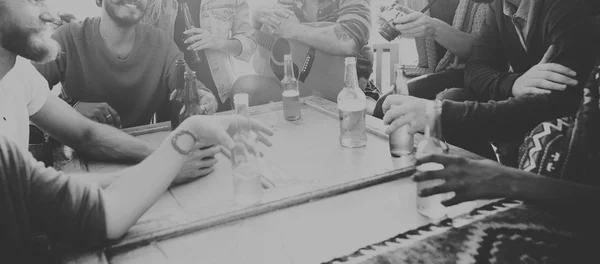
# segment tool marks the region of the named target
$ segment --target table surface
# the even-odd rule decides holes
[[[403,160],[391,158],[382,121],[367,115],[368,144],[365,148],[349,149],[339,145],[339,125],[336,103],[313,96],[303,98],[302,119],[294,122],[284,121],[280,102],[251,107],[251,115],[271,127],[276,132],[272,138],[273,148],[262,148],[265,155],[263,169],[265,195],[260,204],[247,207],[237,206],[233,200],[231,164],[226,155],[220,154],[215,170],[211,175],[187,184],[170,188],[132,228],[121,241],[106,248],[67,256],[65,263],[185,263],[201,261],[205,263],[284,263],[318,263],[349,252],[357,248],[422,225],[429,222],[416,212],[416,186],[408,177],[414,169]],[[125,130],[142,139],[158,145],[171,129],[169,123],[163,123]],[[56,162],[58,167],[67,172],[80,172],[84,169],[76,158]],[[89,163],[86,169],[93,172],[112,171],[129,166],[103,163]],[[473,158],[480,157],[451,145],[451,153]],[[454,208],[453,214],[463,213],[465,208]],[[416,143],[422,137],[417,134]]]

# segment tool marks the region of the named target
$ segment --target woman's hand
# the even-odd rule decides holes
[[[425,14],[420,12],[415,11],[405,7],[401,7],[406,14],[402,16],[397,17],[394,22],[396,29],[401,32],[403,38],[411,38],[426,37],[433,36],[437,30],[436,23],[440,22],[440,21]]]
[[[515,187],[514,175],[519,175],[511,171],[517,169],[509,168],[491,160],[471,160],[457,156],[437,155],[427,156],[417,160],[416,166],[426,163],[438,163],[444,165],[445,169],[436,171],[416,172],[413,176],[414,181],[419,182],[438,179],[445,180],[445,183],[431,188],[424,189],[418,194],[422,197],[426,197],[437,194],[454,192],[456,196],[441,203],[447,207],[464,202],[481,199],[492,199],[510,196]]]
[[[237,115],[228,115],[224,116],[193,116],[185,120],[184,123],[188,123],[185,127],[190,127],[196,138],[197,144],[204,146],[220,145],[230,150],[234,148],[235,144],[232,138],[235,132],[236,125],[243,125],[249,120]],[[272,145],[266,136],[272,136],[273,132],[265,125],[258,121],[250,118],[250,125],[251,129],[256,135],[256,140],[267,146],[271,146]]]
[[[217,50],[222,46],[219,40],[212,36],[208,30],[200,28],[194,28],[182,32],[189,37],[183,41],[188,46],[188,50],[198,51],[206,49]]]

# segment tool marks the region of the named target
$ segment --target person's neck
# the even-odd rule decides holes
[[[16,54],[13,53],[1,47],[0,48],[0,81],[4,78],[7,73],[13,68],[16,62]]]
[[[100,33],[105,42],[110,46],[119,46],[133,41],[135,36],[135,26],[128,27],[126,28],[118,26],[108,15],[106,12],[103,12],[101,18],[99,27]]]

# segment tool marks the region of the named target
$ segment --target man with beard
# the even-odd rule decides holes
[[[48,62],[56,58],[60,48],[59,44],[50,37],[51,31],[44,23],[51,23],[56,20],[46,12],[42,13],[39,18],[26,20],[17,20],[18,14],[31,12],[29,9],[13,14],[4,14],[0,15],[1,58],[0,73],[4,77],[0,84],[0,133],[13,141],[22,149],[27,150],[29,141],[29,127],[30,121],[54,138],[82,153],[99,160],[126,162],[140,162],[151,154],[156,148],[145,142],[109,126],[96,123],[84,118],[66,103],[49,92],[46,81],[27,60],[13,55],[18,54],[33,61]],[[211,173],[216,162],[214,155],[220,152],[219,146],[208,149],[198,150],[191,154],[174,183],[182,183]],[[109,185],[116,179],[101,175],[88,175],[87,180],[98,182],[103,188]]]
[[[54,59],[58,52],[58,44],[50,38],[48,24],[54,19],[47,12],[44,1],[18,0],[0,0],[0,94],[0,189],[0,257],[10,263],[55,263],[48,251],[57,243],[83,249],[102,245],[108,241],[120,238],[155,201],[163,194],[182,166],[199,145],[219,145],[231,149],[234,145],[233,138],[225,131],[234,131],[234,127],[248,121],[236,116],[194,116],[187,119],[169,135],[158,149],[139,164],[124,170],[94,177],[90,174],[66,175],[35,161],[27,149],[29,113],[32,121],[59,139],[80,140],[88,138],[87,145],[79,145],[85,150],[108,156],[134,156],[138,151],[140,160],[151,151],[147,146],[114,128],[93,122],[80,115],[59,98],[50,94],[43,78],[26,59],[42,62]],[[263,134],[272,134],[265,126],[253,120],[251,127],[256,130],[259,139],[266,144],[270,144]],[[97,177],[117,180],[105,189],[83,180]]]
[[[183,56],[178,48],[164,32],[150,25],[139,23],[146,10],[148,0],[96,0],[97,5],[102,8],[101,17],[89,18],[81,22],[70,23],[56,30],[52,37],[61,45],[62,50],[57,59],[51,62],[35,65],[51,86],[62,83],[62,97],[83,115],[98,122],[124,128],[148,124],[159,108],[166,103],[168,91],[174,89],[176,81],[175,61]],[[209,112],[216,111],[217,104],[209,104]],[[203,99],[207,102],[216,102],[215,97]]]
[[[441,106],[442,112],[441,118],[445,137],[451,143],[477,153],[488,158],[496,158],[489,142],[521,142],[526,133],[542,122],[575,114],[581,98],[584,83],[592,68],[596,54],[592,10],[587,0],[499,0],[491,4],[483,31],[474,45],[471,57],[465,69],[465,82],[468,93],[465,97],[473,101],[459,102],[447,100],[435,102]],[[388,132],[409,124],[411,132],[423,131],[426,121],[426,107],[431,101],[408,96],[393,95],[387,98],[383,105],[384,123],[389,124]],[[494,2],[489,0],[480,0],[476,2]],[[512,165],[516,162],[509,160]]]

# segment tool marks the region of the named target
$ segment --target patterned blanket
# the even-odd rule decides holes
[[[598,263],[593,253],[599,243],[595,243],[593,239],[598,234],[597,230],[576,224],[578,219],[571,219],[567,216],[514,201],[504,200],[483,207],[462,218],[445,220],[437,224],[430,224],[395,236],[381,242],[366,246],[348,255],[325,262],[322,264],[352,263],[375,264],[420,263],[457,263],[461,264],[492,263]]]

